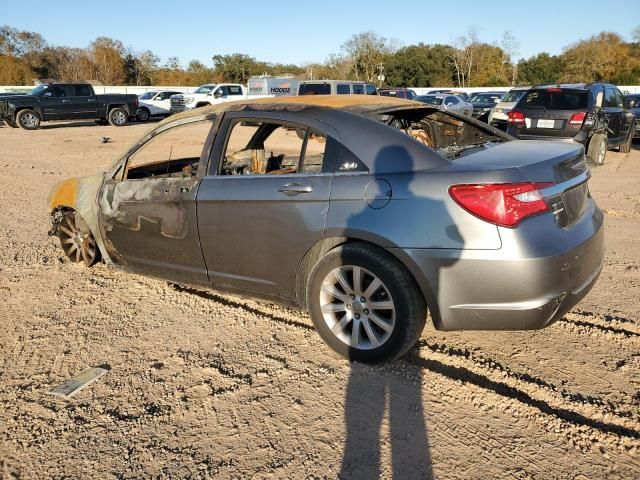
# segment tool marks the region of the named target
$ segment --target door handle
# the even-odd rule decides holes
[[[292,196],[297,195],[303,193],[311,193],[313,190],[312,186],[308,185],[303,185],[296,183],[287,183],[277,190],[287,195]]]

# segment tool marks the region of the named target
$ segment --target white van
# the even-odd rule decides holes
[[[248,94],[250,98],[255,97],[283,96],[298,95],[298,89],[299,81],[293,78],[289,77],[253,76],[248,81]]]

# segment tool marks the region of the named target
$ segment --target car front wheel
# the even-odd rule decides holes
[[[150,113],[148,109],[144,108],[142,108],[138,111],[137,115],[137,119],[142,122],[144,122],[148,121],[150,117]]]
[[[604,164],[607,150],[607,145],[608,143],[606,135],[598,133],[593,135],[589,143],[587,150],[587,157],[596,165],[600,166]]]
[[[25,109],[18,112],[16,117],[16,121],[19,127],[26,130],[35,130],[39,128],[41,120],[37,112],[29,109]]]
[[[321,337],[334,351],[351,360],[368,363],[378,363],[396,360],[405,353],[416,343],[425,325],[427,309],[423,296],[409,272],[389,253],[375,247],[359,243],[349,243],[331,250],[313,269],[309,282],[307,302],[312,320]]]

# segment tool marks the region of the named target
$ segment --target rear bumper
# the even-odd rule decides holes
[[[585,131],[580,131],[574,136],[541,135],[529,135],[521,133],[518,127],[508,126],[507,133],[520,140],[537,140],[560,141],[571,141],[579,143],[585,146],[586,149],[590,137],[589,133]]]
[[[559,319],[585,296],[595,283],[603,266],[604,252],[603,214],[593,201],[579,222],[567,229],[557,228],[552,214],[543,215],[526,220],[516,229],[501,229],[502,250],[447,250],[424,249],[402,250],[402,254],[396,254],[412,270],[430,305],[436,329],[445,330],[522,330],[542,328]]]

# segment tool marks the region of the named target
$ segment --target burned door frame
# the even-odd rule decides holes
[[[99,213],[98,218],[100,230],[106,249],[114,264],[120,267],[148,275],[179,281],[208,284],[206,267],[200,246],[197,222],[196,197],[199,185],[206,171],[214,138],[219,126],[219,116],[215,114],[205,114],[180,120],[162,125],[148,134],[122,157],[106,175],[98,195]],[[211,126],[203,144],[195,176],[183,177],[150,177],[138,179],[125,179],[127,166],[135,153],[159,136],[174,129],[202,122],[210,122]]]

